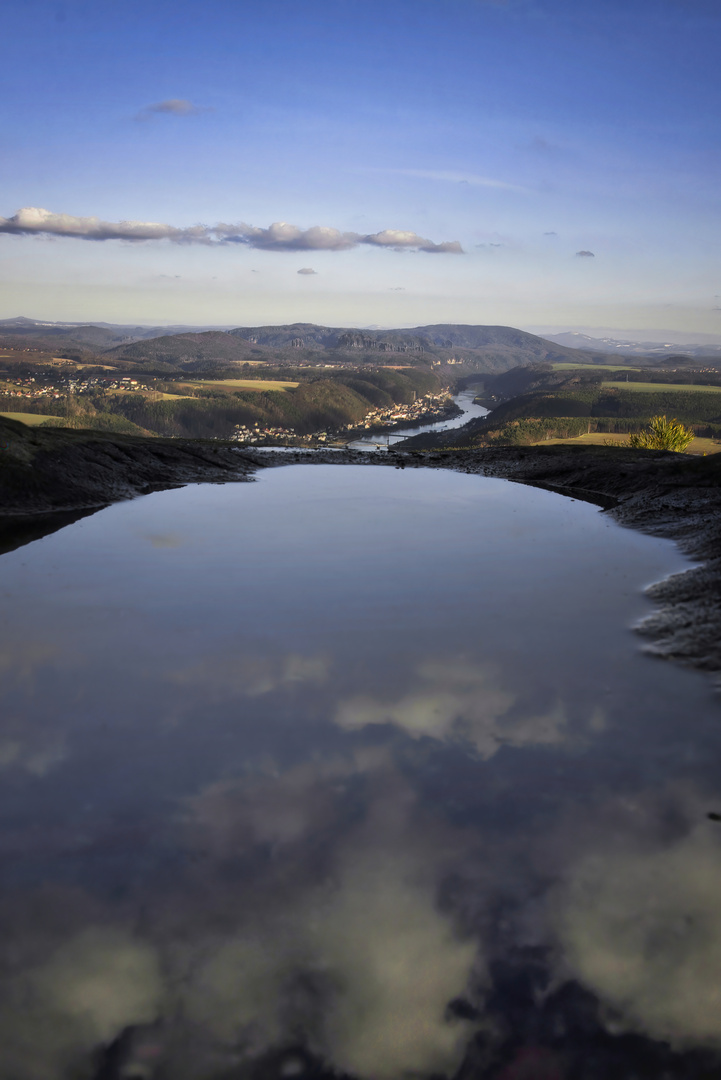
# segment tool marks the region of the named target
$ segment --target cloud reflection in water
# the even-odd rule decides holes
[[[625,630],[643,606],[634,586],[671,565],[660,541],[622,533],[590,508],[480,477],[298,466],[239,489],[168,491],[89,518],[79,532],[63,531],[0,564],[0,584],[15,613],[0,641],[2,808],[6,826],[0,839],[5,941],[0,947],[0,1076],[20,1080],[90,1077],[99,1048],[106,1072],[161,1080],[278,1079],[287,1053],[323,1069],[386,1080],[452,1075],[467,1054],[458,1077],[611,1076],[618,1070],[620,1032],[633,1031],[644,1075],[695,1078],[694,1065],[664,1058],[662,1039],[697,1047],[713,1041],[717,927],[716,823],[694,828],[719,798],[674,807],[673,781],[713,791],[721,738],[715,712],[689,677],[635,656]],[[31,648],[36,627],[62,646],[62,658]],[[628,801],[647,806],[643,814],[618,811]],[[666,805],[643,794],[667,790]]]
[[[205,657],[180,669],[170,671],[165,675],[169,683],[201,692],[205,702],[229,700],[238,695],[252,697],[265,695],[283,687],[292,687],[300,683],[322,684],[327,680],[329,672],[329,659],[323,655],[306,656],[298,653],[276,656],[269,651],[264,654],[255,649],[251,653],[240,644],[237,652],[214,654]]]
[[[355,697],[341,702],[334,719],[341,728],[350,731],[374,725],[394,724],[414,739],[425,737],[471,745],[482,759],[489,759],[504,745],[515,745],[559,743],[564,737],[566,721],[564,708],[559,704],[548,714],[537,716],[512,713],[516,697],[500,686],[497,679],[486,666],[451,659],[447,661],[428,660],[417,668],[417,687],[394,701],[380,701],[369,695]]]
[[[199,942],[188,968],[198,975],[181,979],[187,1009],[230,1042],[246,1042],[258,1053],[259,1044],[300,1040],[335,1067],[362,1077],[397,1077],[409,1071],[422,1075],[451,1071],[459,1062],[470,1033],[468,1024],[445,1016],[449,1001],[465,992],[472,971],[477,984],[483,968],[476,941],[460,935],[451,915],[438,909],[439,885],[465,849],[458,832],[427,818],[410,788],[383,752],[370,751],[353,761],[292,769],[287,774],[212,788],[193,802],[199,841],[224,859],[249,851],[252,841],[270,846],[271,860],[256,870],[251,905],[241,891],[237,901],[235,931],[222,941]],[[359,780],[364,789],[360,814],[351,802],[342,813],[349,787]]]
[[[568,873],[568,883],[560,903],[559,930],[566,962],[615,1014],[611,1021],[618,1028],[639,1031],[655,1039],[666,1040],[678,1046],[721,1045],[721,983],[721,838],[713,832],[713,825],[705,824],[670,844],[645,848],[633,843],[585,855]]]

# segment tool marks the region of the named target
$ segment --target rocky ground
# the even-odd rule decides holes
[[[599,504],[621,524],[675,540],[683,551],[700,565],[655,585],[648,592],[659,608],[642,624],[649,648],[657,655],[710,671],[721,671],[721,455],[698,458],[670,453],[587,446],[557,446],[420,452],[397,449],[386,453],[320,450],[279,453],[242,450],[222,442],[173,439],[147,439],[85,431],[31,428],[0,417],[0,552],[37,538],[110,503],[154,491],[195,482],[221,483],[248,480],[260,469],[296,463],[368,464],[380,467],[433,467],[505,478],[550,489]]]

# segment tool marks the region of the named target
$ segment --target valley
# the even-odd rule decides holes
[[[303,324],[198,331],[178,326],[173,333],[157,334],[155,328],[48,324],[22,318],[0,321],[0,412],[47,415],[47,425],[149,436],[228,439],[259,430],[263,442],[301,439],[312,444],[347,439],[356,431],[438,419],[448,407],[446,395],[465,379],[540,363],[591,363],[593,356],[509,327],[441,324],[404,330],[371,331]]]

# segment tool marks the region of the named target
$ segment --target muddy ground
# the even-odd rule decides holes
[[[648,593],[658,608],[641,626],[650,650],[662,657],[713,672],[721,672],[721,455],[700,458],[671,453],[588,446],[556,446],[415,452],[396,449],[386,453],[323,450],[279,453],[241,449],[224,442],[175,439],[150,439],[93,432],[31,428],[0,417],[0,552],[11,550],[116,501],[195,482],[221,483],[250,480],[261,469],[296,463],[364,464],[397,468],[432,467],[505,478],[542,487],[597,503],[621,524],[674,540],[699,566],[652,586]]]

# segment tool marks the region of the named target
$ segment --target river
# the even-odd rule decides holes
[[[478,392],[478,386],[474,389],[466,389],[455,395],[452,400],[463,411],[458,415],[448,419],[393,431],[373,433],[348,443],[350,449],[369,450],[385,450],[409,437],[425,433],[449,430],[460,427],[467,423],[472,419],[487,415],[489,410],[482,406],[474,403],[474,398]]]
[[[17,1080],[44,1078],[227,1080],[349,1075],[364,1080],[445,1077],[553,1080],[718,1075],[718,990],[721,968],[720,707],[704,677],[646,656],[631,627],[652,610],[642,587],[688,565],[670,542],[622,529],[594,506],[500,480],[441,471],[298,464],[264,471],[250,484],[190,486],[118,504],[0,558],[4,618],[0,630],[0,873],[5,944],[0,954],[0,1075]]]

